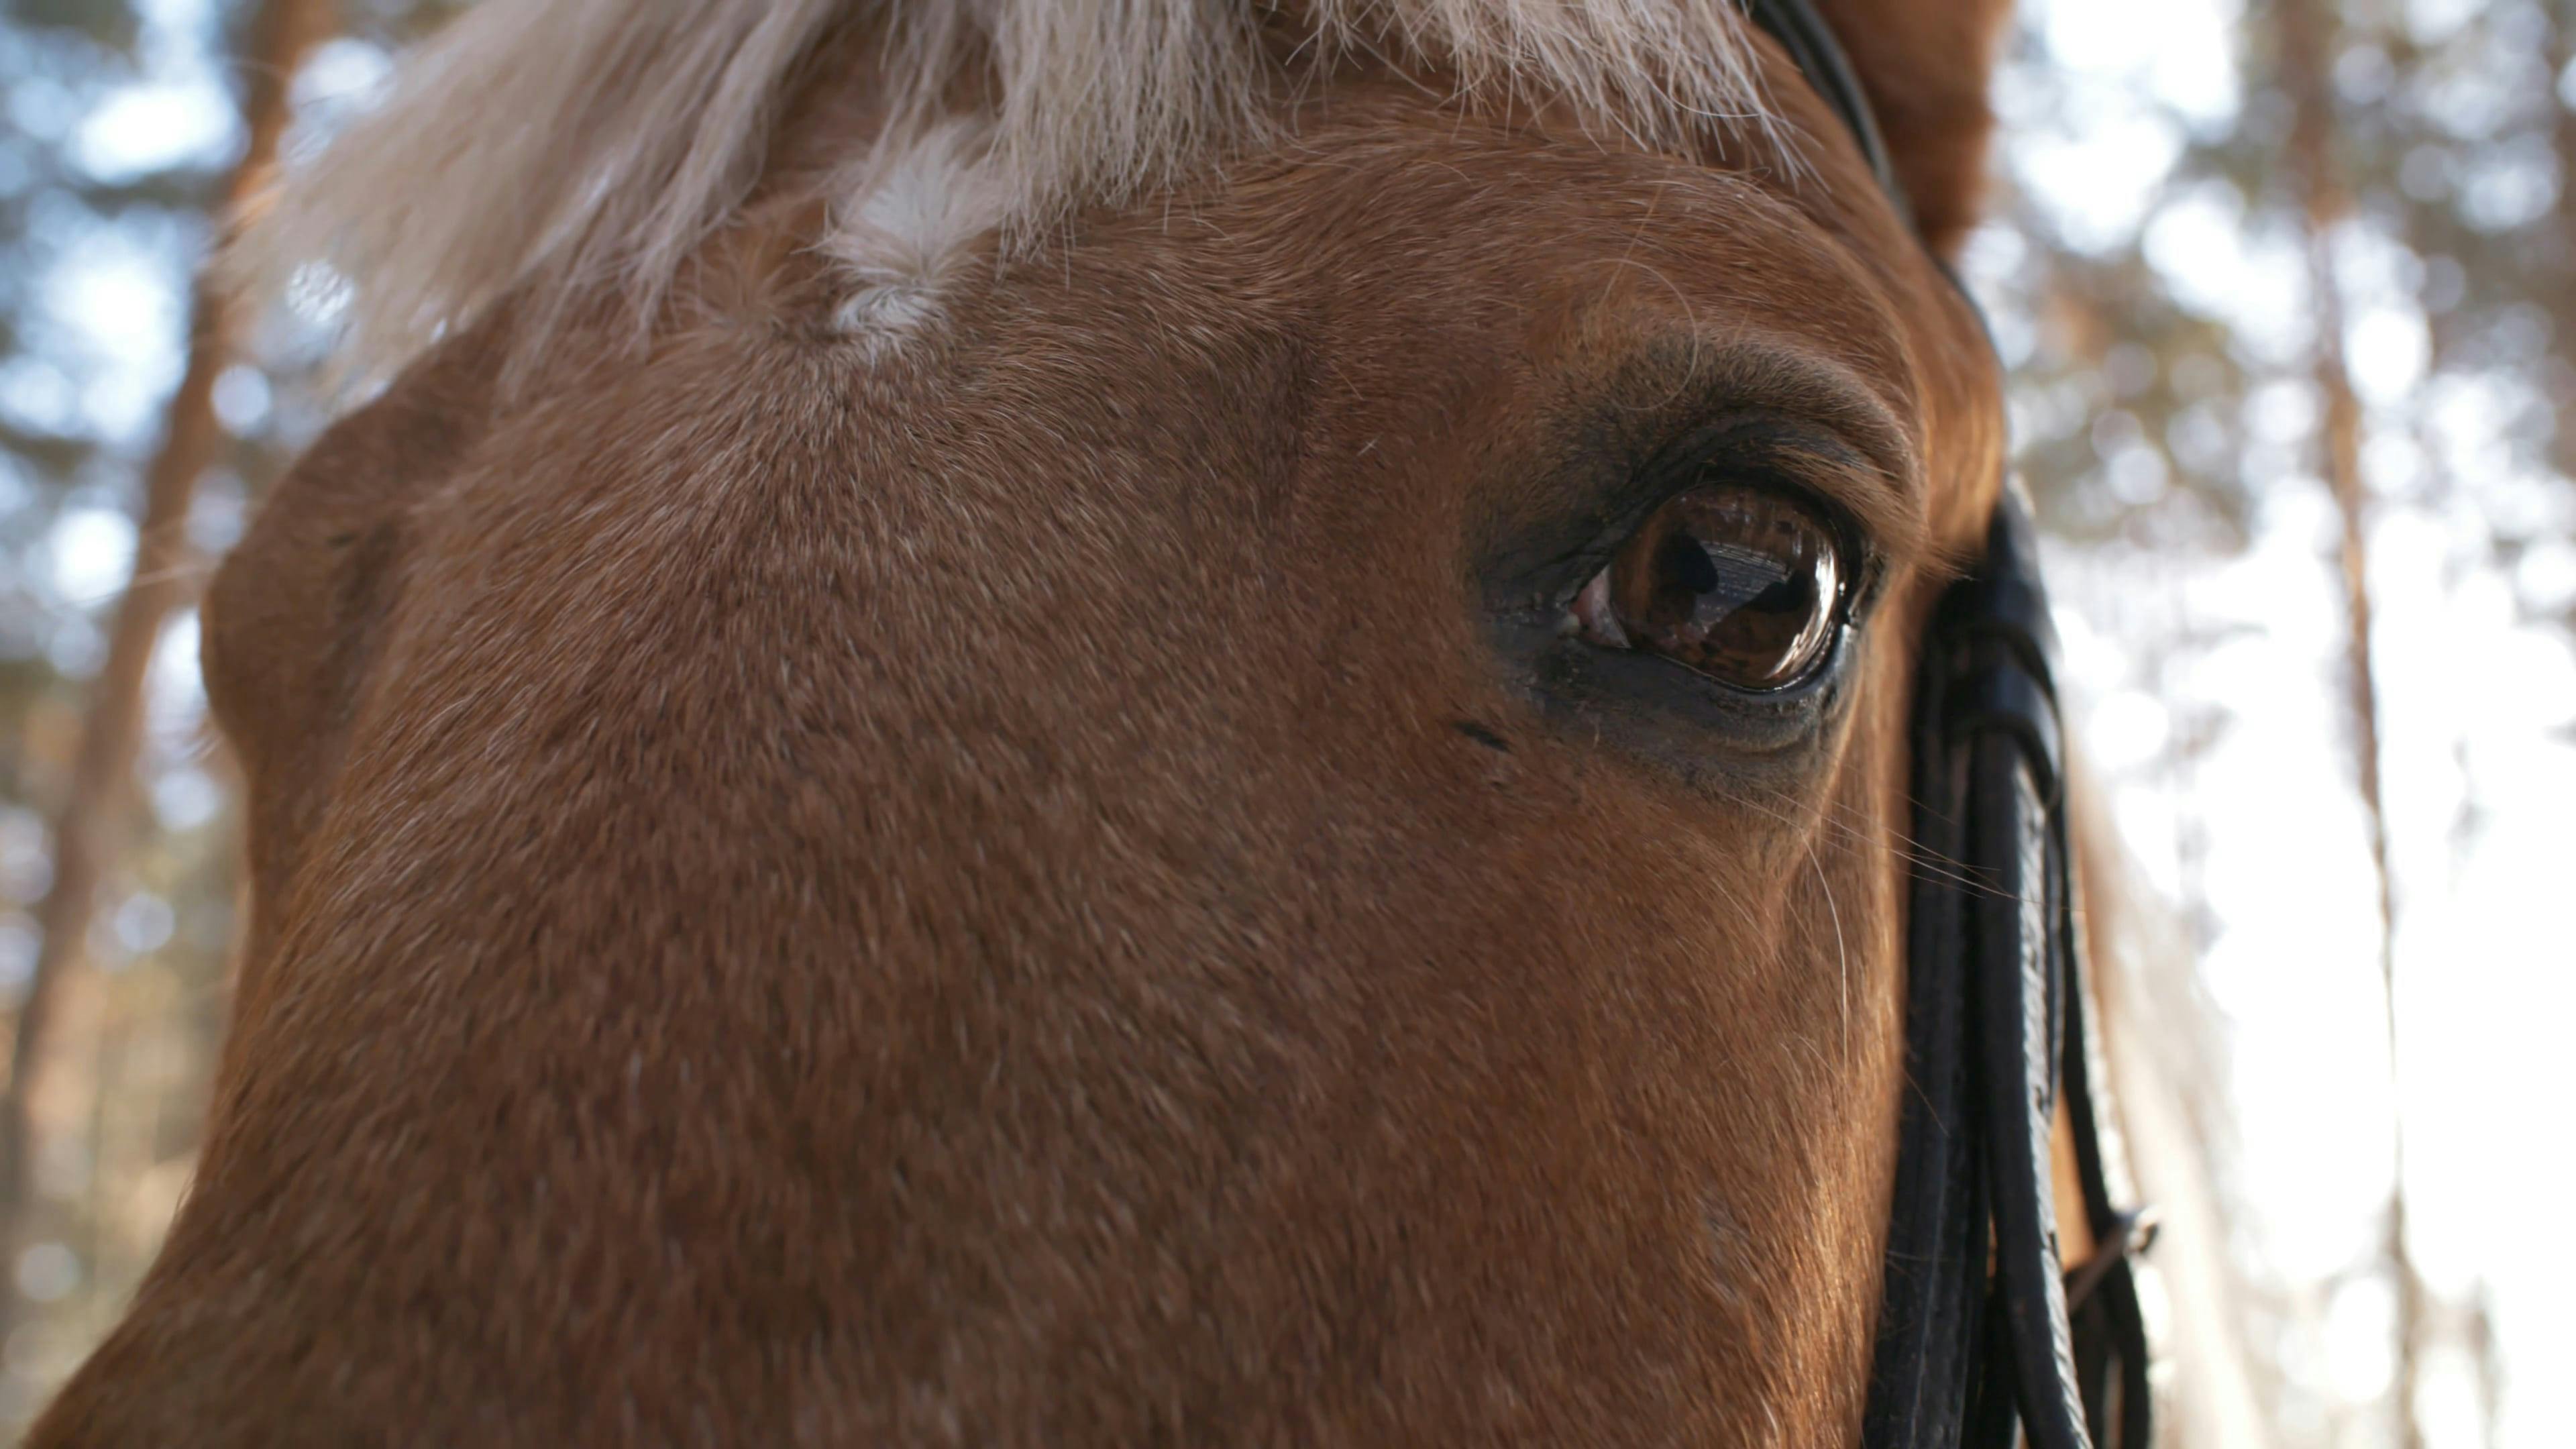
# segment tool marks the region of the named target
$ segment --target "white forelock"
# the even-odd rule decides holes
[[[230,260],[235,275],[257,291],[321,262],[353,285],[347,354],[358,373],[382,375],[522,282],[564,295],[605,284],[632,299],[639,322],[660,305],[682,261],[742,202],[756,181],[780,113],[825,38],[848,25],[882,37],[885,123],[842,194],[841,217],[885,241],[911,233],[955,239],[963,221],[1028,237],[1073,203],[1119,199],[1181,175],[1227,147],[1253,141],[1287,82],[1263,41],[1263,27],[1293,26],[1313,55],[1381,55],[1453,77],[1461,92],[1570,104],[1591,123],[1660,146],[1768,117],[1746,30],[1733,0],[482,0],[403,65],[384,101],[266,198]],[[976,162],[922,169],[921,156],[959,157],[939,136],[959,93],[989,95]],[[966,179],[974,199],[947,204],[910,194],[873,218],[872,187],[919,187],[941,175]],[[881,262],[855,237],[838,251],[863,275]],[[902,280],[872,303],[903,311]]]

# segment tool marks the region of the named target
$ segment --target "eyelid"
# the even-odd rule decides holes
[[[1841,439],[1798,421],[1764,415],[1758,419],[1739,419],[1698,441],[1695,460],[1678,476],[1662,502],[1699,488],[1748,488],[1787,496],[1826,528],[1845,557],[1845,597],[1855,602],[1868,595],[1892,553],[1901,554],[1922,532],[1898,490],[1873,463]]]
[[[1931,544],[1917,440],[1900,413],[1848,366],[1807,349],[1757,340],[1726,347],[1698,362],[1709,374],[1730,380],[1725,390],[1734,395],[1729,411],[1742,421],[1767,423],[1780,444],[1793,444],[1807,465],[1796,470],[1800,482],[1842,511],[1883,558],[1918,558]]]
[[[1927,542],[1928,528],[1904,480],[1838,432],[1793,418],[1783,420],[1765,441],[1763,463],[1780,482],[1811,496],[1840,527],[1847,543],[1857,544],[1874,559],[1914,556]],[[1726,461],[1720,449],[1707,459],[1702,476],[1709,481],[1725,481]]]

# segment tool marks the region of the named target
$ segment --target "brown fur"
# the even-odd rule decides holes
[[[1406,82],[1348,75],[1308,102],[1292,143],[1132,210],[1086,215],[1036,262],[981,274],[934,329],[865,368],[825,329],[830,269],[797,246],[854,109],[808,106],[752,212],[689,273],[648,354],[567,348],[510,404],[490,387],[511,311],[444,345],[313,450],[224,569],[207,608],[209,690],[251,778],[254,927],[199,1181],[134,1309],[32,1435],[35,1446],[326,1444],[1841,1443],[1857,1430],[1895,1138],[1906,688],[1922,604],[1991,501],[2000,445],[1994,372],[1973,318],[1872,189],[1831,119],[1776,62],[1769,84],[1812,138],[1810,172],[1611,150],[1542,116],[1444,108]],[[1890,592],[1864,637],[1851,710],[1787,764],[1684,774],[1541,712],[1500,677],[1469,578],[1482,543],[1719,407],[1816,411],[1822,372],[1897,452],[1884,474],[1819,479],[1886,524]],[[1964,217],[1962,159],[1986,41],[1933,25],[1912,63],[1958,82],[1892,91],[1890,130],[1926,216]]]

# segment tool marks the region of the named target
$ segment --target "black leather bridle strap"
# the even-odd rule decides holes
[[[1915,853],[1908,938],[1907,1077],[1884,1270],[1881,1320],[1862,1438],[1867,1449],[2146,1449],[2152,1430],[2146,1339],[2128,1255],[2144,1245],[2140,1216],[2114,1206],[2096,1109],[2082,938],[2063,800],[2063,759],[2053,667],[2056,652],[2029,514],[2017,488],[2002,489],[1980,565],[1939,600],[1923,641],[1914,708]],[[1831,31],[1807,0],[1738,0],[1842,117],[1900,213],[1908,210],[1869,103]],[[2084,1214],[2099,1252],[2070,1274],[2060,1260],[2052,1151],[2060,1104],[2070,1119]]]
[[[2010,1385],[2031,1449],[2088,1449],[2090,1438],[2081,1403],[2058,1252],[2051,1156],[2064,1040],[2067,975],[2074,965],[2060,921],[2072,922],[2060,825],[2060,743],[2048,670],[2051,637],[2044,599],[2036,592],[2035,540],[2017,498],[2008,493],[1992,527],[1981,570],[1946,597],[1926,645],[1925,676],[1941,673],[1939,726],[1965,813],[1965,852],[1957,859],[1967,872],[1969,989],[1977,1031],[1972,1119],[1980,1123],[1991,1204],[1993,1283],[2005,1330],[1986,1371],[1990,1385]],[[1961,883],[1943,877],[1933,888],[1955,890]]]

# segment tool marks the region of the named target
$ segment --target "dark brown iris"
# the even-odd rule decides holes
[[[1821,662],[1832,646],[1844,572],[1833,532],[1811,510],[1776,492],[1740,486],[1708,486],[1682,494],[1659,508],[1578,596],[1572,613],[1581,635],[1597,645],[1654,652],[1723,682],[1749,690],[1778,689],[1801,680]]]

